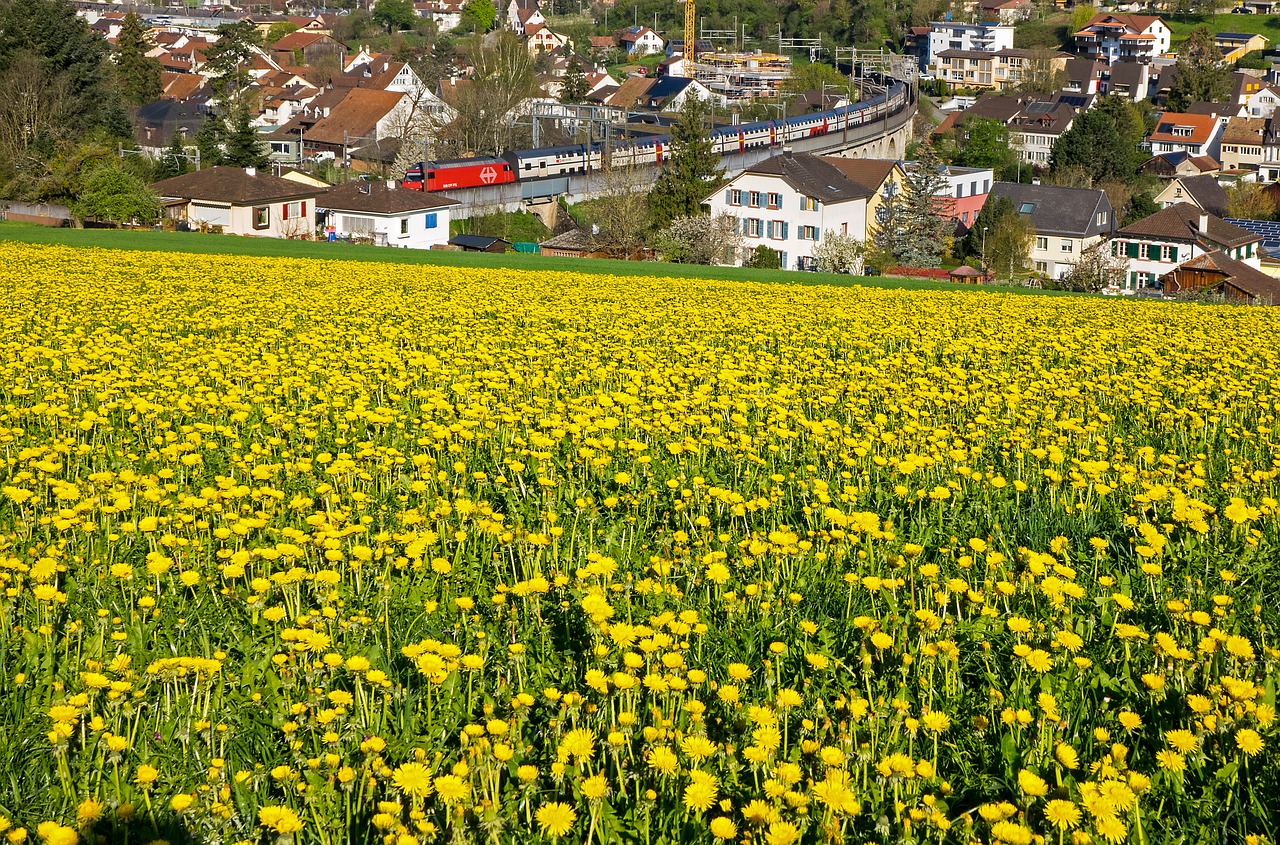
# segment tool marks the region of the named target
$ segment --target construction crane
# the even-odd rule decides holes
[[[685,6],[684,17],[684,57],[690,62],[695,62],[697,57],[696,26],[696,0],[683,0]],[[691,73],[687,69],[686,73]]]

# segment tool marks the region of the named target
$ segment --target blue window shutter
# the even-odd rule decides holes
[[[742,220],[742,231],[743,235],[749,235],[749,228],[748,219],[744,218]]]
[[[774,234],[774,221],[770,220],[771,221],[767,221],[767,234],[769,238],[772,238]]]
[[[726,190],[725,195],[725,204],[732,204],[732,198],[731,200],[732,190]]]
[[[431,229],[436,228],[438,224],[438,220],[437,213],[428,213],[426,216],[426,228]]]
[[[789,236],[789,221],[782,221],[782,231],[781,236],[783,240],[787,240]]]

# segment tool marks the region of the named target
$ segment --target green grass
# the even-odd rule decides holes
[[[547,272],[566,272],[743,281],[807,285],[862,286],[890,289],[996,291],[1034,295],[1076,295],[1060,292],[1014,287],[965,285],[942,281],[898,278],[852,276],[840,274],[646,262],[542,257],[538,255],[470,253],[430,250],[417,250],[309,241],[295,241],[205,234],[128,230],[51,228],[32,224],[0,222],[0,255],[6,242],[147,251],[342,260],[457,267],[498,268]]]
[[[1213,33],[1228,32],[1259,33],[1270,39],[1270,46],[1274,47],[1280,44],[1280,16],[1270,15],[1245,15],[1228,13],[1215,15],[1191,15],[1174,18],[1164,18],[1172,33],[1172,42],[1175,47],[1184,41],[1192,30],[1201,25],[1207,25]]]

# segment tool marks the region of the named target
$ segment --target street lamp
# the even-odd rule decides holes
[[[984,273],[987,263],[985,249],[985,240],[987,231],[989,227],[985,226],[982,229],[982,259],[983,269]]]

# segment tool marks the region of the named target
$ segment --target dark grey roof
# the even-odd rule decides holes
[[[1114,89],[1118,85],[1127,85],[1131,90],[1141,85],[1145,87],[1143,76],[1144,65],[1136,62],[1118,62],[1110,66],[1110,87]],[[1140,92],[1145,96],[1145,90]]]
[[[1212,214],[1225,218],[1228,214],[1227,209],[1229,197],[1213,175],[1182,176],[1179,181],[1184,189],[1194,200],[1196,205]]]
[[[765,160],[747,169],[747,173],[779,176],[795,189],[826,203],[835,203],[870,197],[874,190],[855,182],[844,175],[839,169],[817,156],[806,153],[784,153]]]
[[[1110,233],[1114,227],[1113,210],[1104,190],[1001,182],[995,182],[986,202],[1007,196],[1013,203],[1014,211],[1029,218],[1032,226],[1038,234],[1084,237]],[[1098,214],[1106,211],[1106,223],[1098,223]]]
[[[491,236],[471,235],[461,234],[452,237],[447,243],[458,246],[469,247],[477,249],[486,249],[499,242],[504,243],[510,243],[503,239]]]
[[[385,181],[363,181],[357,180],[328,189],[316,200],[326,208],[341,211],[354,211],[385,215],[400,214],[458,205],[459,201],[445,196],[399,187],[389,188]]]

